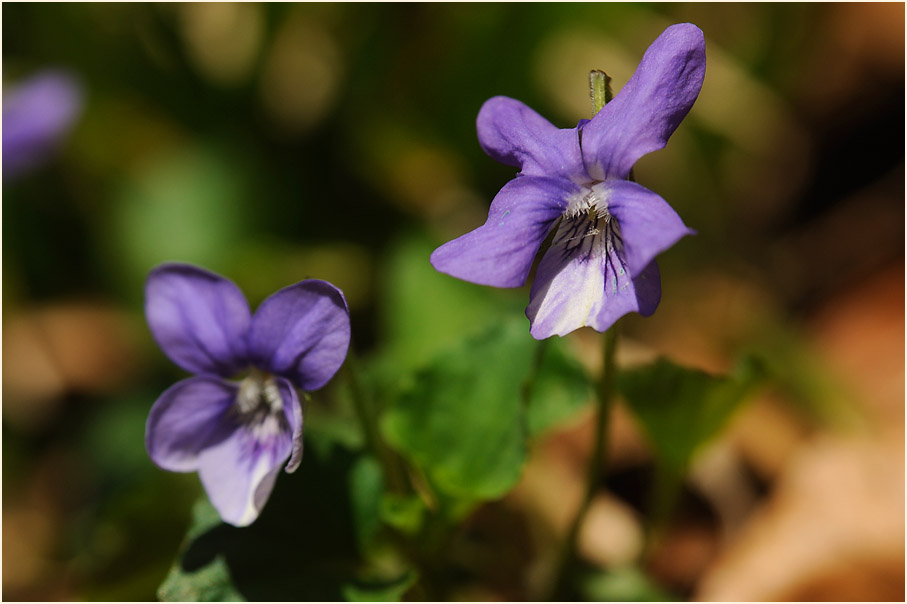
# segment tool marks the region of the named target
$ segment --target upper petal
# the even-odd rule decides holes
[[[556,335],[562,336],[584,326],[589,326],[600,332],[606,331],[620,316],[636,311],[646,316],[653,313],[660,299],[660,279],[657,267],[654,262],[633,279],[616,248],[607,249],[603,240],[593,241],[592,236],[579,241],[567,231],[562,237],[560,230],[554,242],[541,261],[530,293],[530,303],[525,313],[530,320],[530,333],[536,340]]]
[[[212,376],[197,376],[176,383],[162,394],[153,405],[146,424],[145,444],[149,455],[156,465],[167,470],[179,472],[195,471],[198,467],[198,455],[205,448],[230,436],[235,426],[224,420],[226,412],[234,402],[237,392],[237,385]]]
[[[655,193],[636,183],[628,181],[607,181],[595,186],[607,201],[607,209],[618,221],[624,244],[624,257],[631,275],[640,274],[658,254],[670,247],[684,236],[696,234],[693,230],[686,227],[679,216],[667,202]]]
[[[436,270],[473,283],[498,287],[519,287],[525,283],[538,250],[554,223],[567,207],[569,197],[580,189],[570,180],[527,176],[521,176],[505,184],[493,200],[486,223],[474,230],[441,246],[432,253],[430,260]]]
[[[521,167],[523,175],[555,176],[582,181],[587,181],[580,148],[577,128],[560,130],[522,102],[506,97],[498,96],[490,99],[483,104],[477,119],[477,131],[480,144],[485,152],[494,159],[507,165]]]
[[[281,465],[290,455],[293,448],[292,435],[284,422],[280,430],[264,429],[260,426],[253,427],[235,423],[235,428],[228,438],[224,439],[200,452],[198,462],[199,477],[212,504],[224,521],[237,526],[247,526],[258,517],[272,490]]]
[[[587,171],[594,179],[625,178],[636,161],[645,154],[664,147],[668,139],[689,111],[698,96],[705,75],[705,43],[702,31],[694,25],[687,23],[674,25],[666,29],[647,50],[633,76],[615,97],[582,130],[582,151]]]
[[[259,368],[287,378],[302,389],[311,391],[322,387],[338,370],[346,357],[350,340],[350,326],[348,306],[341,291],[330,283],[319,280],[306,280],[280,290],[265,300],[257,310],[252,320],[249,336],[250,357]]]
[[[245,297],[235,284],[220,276],[195,266],[184,264],[163,264],[150,272],[145,288],[145,313],[152,335],[166,355],[181,368],[194,373],[213,373],[227,378],[247,366],[247,354],[245,341],[250,321],[250,312]]]

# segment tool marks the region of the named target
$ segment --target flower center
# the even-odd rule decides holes
[[[603,187],[603,183],[597,182],[590,187],[583,187],[583,190],[571,197],[568,201],[568,206],[564,214],[564,218],[593,217],[606,217],[610,219],[606,195]]]
[[[552,245],[562,247],[566,253],[578,253],[590,256],[624,249],[618,222],[608,210],[607,199],[601,183],[596,183],[590,187],[585,188],[571,198],[559,224]]]
[[[269,374],[253,368],[249,375],[241,381],[232,410],[239,422],[251,429],[258,439],[262,440],[286,430],[288,426],[283,407],[283,400],[275,379]]]

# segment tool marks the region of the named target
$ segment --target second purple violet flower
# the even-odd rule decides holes
[[[151,408],[146,427],[146,447],[152,460],[163,469],[178,472],[197,471],[209,499],[225,522],[245,527],[257,518],[270,494],[282,464],[288,473],[297,469],[302,457],[302,410],[295,387],[308,391],[321,389],[343,364],[351,338],[348,307],[341,291],[326,281],[306,280],[283,289],[268,297],[252,316],[246,299],[234,283],[206,270],[188,264],[165,264],[151,271],[146,284],[145,313],[151,332],[164,353],[177,365],[196,376],[178,382],[162,394]],[[238,382],[228,379],[242,372],[248,373]]]

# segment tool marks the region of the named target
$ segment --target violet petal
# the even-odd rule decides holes
[[[55,148],[66,134],[81,111],[82,101],[82,91],[76,80],[65,71],[44,71],[4,91],[2,111],[2,130],[3,174],[7,177],[19,174],[41,163]]]
[[[552,245],[541,261],[530,294],[530,303],[525,313],[530,320],[530,335],[539,340],[555,335],[563,336],[583,326],[589,326],[600,332],[605,331],[621,316],[634,311],[647,316],[653,313],[660,299],[660,278],[657,265],[653,262],[632,280],[617,250],[606,252],[601,249],[592,254],[566,253],[563,245]]]
[[[498,287],[519,287],[525,283],[538,250],[554,223],[567,206],[567,198],[580,188],[569,180],[531,176],[521,176],[508,182],[493,199],[486,224],[437,248],[429,259],[436,270],[473,283]]]
[[[247,526],[257,518],[269,497],[281,467],[291,453],[293,447],[291,434],[284,422],[279,422],[271,415],[267,424],[254,426],[241,425],[234,417],[235,429],[229,437],[201,451],[198,458],[199,476],[210,501],[224,521],[235,526]]]
[[[297,469],[301,462],[303,454],[303,415],[299,399],[295,389],[290,381],[284,378],[275,378],[284,406],[284,412],[291,431],[292,445],[292,450],[290,458],[285,467],[286,473],[292,473]]]
[[[523,175],[555,176],[586,181],[577,129],[559,129],[522,102],[507,97],[497,96],[486,101],[480,110],[477,120],[477,131],[480,144],[485,152],[494,159],[507,165],[521,167]]]
[[[341,291],[330,283],[318,280],[307,280],[280,290],[266,299],[258,308],[253,318],[249,334],[250,357],[259,368],[287,378],[303,390],[311,391],[322,387],[338,370],[346,357],[350,340],[349,308]]]
[[[250,322],[250,311],[245,298],[235,283],[208,271],[188,264],[163,264],[150,273],[145,286],[145,310],[148,323],[153,336],[165,354],[176,364],[187,371],[195,373],[211,373],[226,377],[231,376],[247,366],[246,336]]]
[[[198,455],[207,446],[229,437],[235,427],[223,418],[234,401],[238,390],[237,384],[212,376],[197,376],[177,382],[162,394],[154,404],[147,419],[145,440],[148,453],[155,464],[164,469],[176,472],[190,472],[198,469]]]
[[[705,73],[705,45],[703,33],[694,25],[687,23],[670,26],[649,47],[632,77],[616,96],[582,130],[582,151],[587,172],[596,180],[625,179],[635,162],[645,154],[664,147],[671,135],[692,107],[700,91]]]
[[[641,274],[642,270],[660,253],[669,248],[685,235],[694,235],[694,231],[685,226],[681,218],[667,202],[655,193],[636,183],[628,181],[607,181],[599,185],[607,202],[607,209],[618,221],[625,246],[624,255],[630,275]]]

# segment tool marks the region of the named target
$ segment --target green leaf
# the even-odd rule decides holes
[[[349,476],[352,510],[355,520],[356,535],[361,552],[367,550],[369,544],[379,530],[381,521],[384,486],[383,474],[380,465],[376,459],[370,455],[366,455],[359,458],[352,468]]]
[[[386,493],[381,502],[380,513],[381,519],[389,525],[406,534],[413,535],[420,529],[426,507],[418,495],[402,495],[394,493]]]
[[[402,370],[418,368],[441,351],[459,342],[465,334],[477,333],[491,317],[520,316],[526,299],[509,291],[502,291],[467,283],[436,271],[429,262],[429,256],[438,244],[420,236],[410,236],[396,244],[387,261],[385,295],[381,305],[385,340],[389,343],[385,359],[394,374],[399,375]],[[523,317],[524,330],[528,335],[528,321]]]
[[[607,571],[591,571],[586,573],[580,578],[578,587],[584,600],[589,601],[634,602],[659,602],[674,601],[678,599],[657,585],[638,568],[631,566],[612,568]]]
[[[163,601],[246,601],[235,588],[223,555],[217,555],[208,564],[193,570],[187,569],[178,563],[174,565],[158,590],[158,598]],[[219,525],[221,521],[216,511],[205,498],[197,500],[193,508],[192,520],[187,536],[187,543]]]
[[[313,446],[329,449],[334,446],[340,446],[349,450],[363,450],[366,444],[352,404],[350,385],[345,381],[335,380],[324,389],[315,394],[313,402],[307,402],[304,408],[306,439],[306,447]]]
[[[113,263],[119,277],[118,285],[124,284],[130,291],[141,291],[141,285],[149,270],[157,264],[166,261],[192,262],[219,271],[223,270],[229,254],[248,234],[249,205],[245,195],[247,184],[240,166],[227,156],[203,147],[188,147],[175,153],[155,158],[143,165],[143,170],[125,182],[116,204],[109,218],[111,222],[105,233],[110,250],[109,261]]]
[[[217,556],[211,563],[192,573],[181,573],[177,567],[173,568],[168,576],[158,590],[158,598],[162,601],[246,601],[233,585],[227,565],[223,556]]]
[[[528,427],[530,436],[535,437],[569,419],[591,402],[594,395],[594,387],[580,363],[569,352],[564,339],[552,338],[538,344],[542,351],[538,373],[531,385],[528,412]]]
[[[783,394],[785,399],[807,422],[840,427],[859,425],[865,422],[865,418],[853,403],[854,398],[847,387],[829,367],[822,362],[821,358],[800,333],[788,326],[780,324],[773,324],[763,328],[749,344],[747,349],[752,357],[757,358],[768,382]]]
[[[521,321],[509,321],[496,325],[490,330],[435,358],[429,366],[417,374],[411,387],[403,392],[388,411],[382,424],[387,440],[413,461],[422,467],[435,486],[449,494],[469,499],[490,499],[503,495],[518,481],[527,455],[525,419],[521,389],[528,375],[532,358],[531,338]]]
[[[400,601],[404,595],[414,584],[418,576],[415,571],[409,570],[398,578],[390,581],[372,582],[359,582],[344,585],[342,589],[344,600],[355,602],[391,602]]]
[[[527,439],[571,416],[590,400],[591,386],[581,367],[570,357],[561,341],[555,340],[540,343],[531,338],[524,320],[516,317],[494,325],[479,335],[468,338],[434,358],[427,367],[416,374],[411,383],[397,398],[385,416],[382,427],[389,442],[424,470],[432,485],[451,496],[477,500],[497,498],[507,492],[518,481],[527,456]],[[527,412],[527,388],[530,392]]]
[[[618,377],[618,387],[629,407],[644,429],[661,463],[675,476],[684,472],[697,448],[717,434],[759,378],[761,370],[749,361],[744,362],[734,375],[727,377],[713,376],[701,371],[681,367],[665,359],[660,359],[651,365],[623,372]]]

